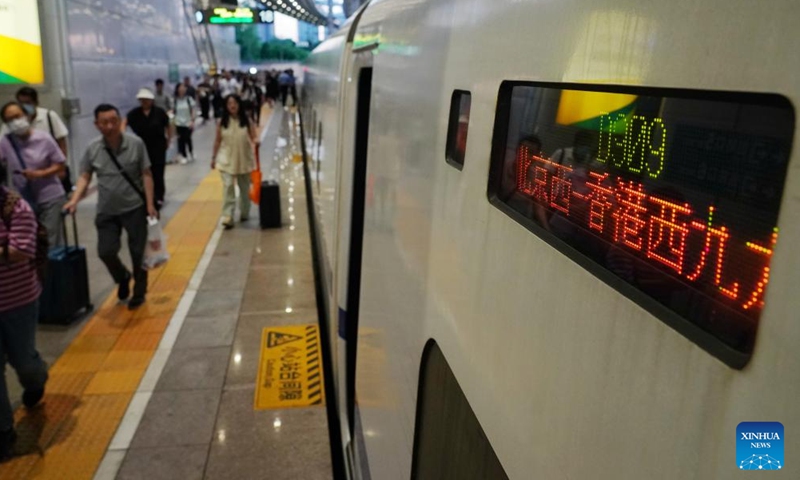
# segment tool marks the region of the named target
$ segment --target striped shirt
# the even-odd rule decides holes
[[[30,258],[30,260],[11,263],[6,263],[0,257],[0,313],[8,311],[28,304],[37,299],[41,292],[41,286],[39,282],[34,262],[36,250],[37,223],[35,215],[25,200],[19,199],[14,208],[8,229],[4,221],[0,221],[0,245],[8,245],[18,250]]]

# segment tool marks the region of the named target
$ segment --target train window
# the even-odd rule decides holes
[[[741,369],[750,357],[770,275],[770,261],[778,236],[777,223],[794,131],[794,110],[786,98],[776,95],[647,88],[504,82],[500,89],[488,193],[492,203],[603,280],[731,366]]]
[[[471,99],[470,91],[456,90],[452,93],[449,117],[446,148],[446,162],[460,170],[463,168],[464,162],[470,113]]]

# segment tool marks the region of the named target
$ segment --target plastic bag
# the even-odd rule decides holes
[[[142,267],[146,270],[150,270],[161,266],[169,260],[169,254],[166,248],[166,237],[162,230],[157,218],[147,217],[148,226],[147,239]]]
[[[167,149],[166,156],[166,160],[167,164],[173,164],[178,163],[179,157],[178,159],[178,154],[177,141],[171,141]]]

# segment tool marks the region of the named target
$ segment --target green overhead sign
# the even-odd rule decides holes
[[[203,10],[197,10],[195,13],[195,18],[198,24],[208,24],[223,25],[228,24],[233,25],[240,24],[273,23],[274,19],[274,13],[272,10],[256,9],[242,7],[236,8],[216,7]]]

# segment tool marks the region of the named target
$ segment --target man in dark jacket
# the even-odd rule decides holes
[[[126,118],[122,123],[122,130],[129,126],[137,136],[141,138],[145,144],[150,162],[154,184],[155,206],[160,210],[164,203],[165,189],[165,182],[164,178],[166,162],[166,154],[171,138],[170,119],[164,110],[154,105],[154,94],[148,89],[142,88],[137,95],[140,105],[129,112]]]

